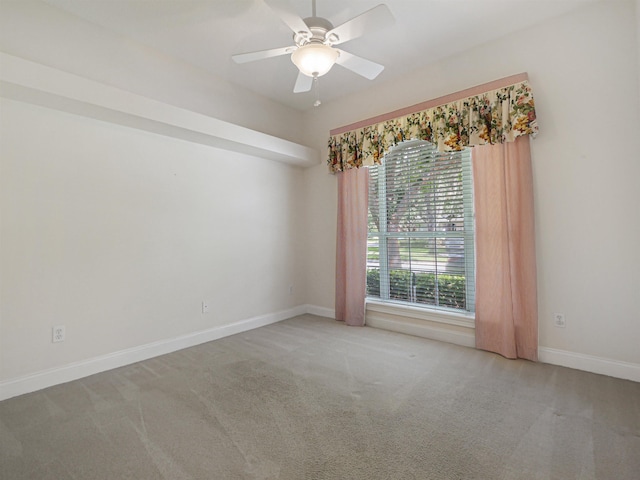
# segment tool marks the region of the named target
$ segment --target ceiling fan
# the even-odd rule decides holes
[[[294,88],[294,93],[310,91],[319,77],[326,74],[336,63],[370,80],[376,78],[383,70],[384,66],[334,47],[363,35],[368,32],[377,30],[393,23],[394,18],[387,6],[381,4],[336,27],[328,20],[316,15],[316,1],[312,0],[312,16],[303,19],[293,10],[286,0],[265,0],[266,4],[276,13],[293,32],[294,45],[285,47],[233,55],[232,59],[237,63],[244,63],[289,54],[293,63],[298,67],[299,73]],[[320,104],[317,98],[316,106]]]

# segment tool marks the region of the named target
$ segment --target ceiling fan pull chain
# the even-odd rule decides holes
[[[317,107],[321,105],[318,76],[316,74],[313,78],[313,83],[315,94],[315,101],[313,105],[315,107]]]

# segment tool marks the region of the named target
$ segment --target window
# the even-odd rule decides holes
[[[473,203],[470,148],[459,152],[440,153],[431,143],[423,141],[410,141],[399,144],[384,157],[383,164],[370,168],[367,264],[367,296],[387,301],[402,302],[434,308],[451,309],[460,313],[475,311],[474,232]]]

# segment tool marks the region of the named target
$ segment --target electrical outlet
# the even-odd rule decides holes
[[[205,300],[206,301],[202,301],[202,313],[204,314],[209,313],[209,302]]]
[[[54,326],[52,330],[52,342],[55,343],[64,341],[66,335],[65,326]]]
[[[566,323],[565,316],[563,313],[554,313],[553,316],[554,326],[562,328],[566,327]]]

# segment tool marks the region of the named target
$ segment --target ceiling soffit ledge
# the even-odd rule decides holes
[[[320,163],[320,153],[315,149],[162,102],[4,53],[0,53],[0,96],[10,99],[50,108],[183,140],[296,166],[309,167]]]

